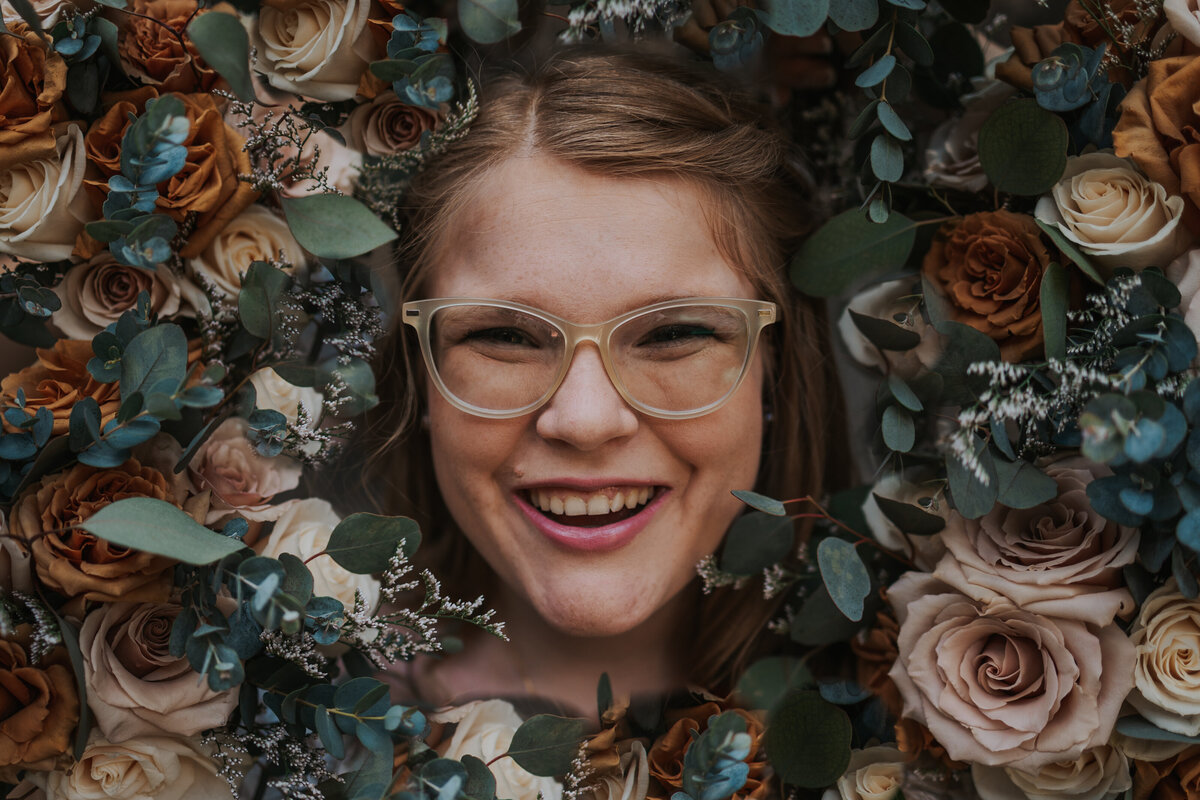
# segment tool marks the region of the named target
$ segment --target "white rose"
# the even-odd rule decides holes
[[[1165,269],[1165,274],[1177,287],[1181,295],[1179,310],[1190,330],[1200,339],[1200,248],[1187,250],[1171,262]]]
[[[822,800],[891,800],[900,792],[906,777],[905,755],[894,746],[877,746],[860,750],[853,751],[846,771],[836,784],[825,791]]]
[[[257,68],[265,74],[270,84],[276,88],[325,101],[347,100],[354,97],[361,77],[375,56],[367,23],[370,7],[368,0],[300,0],[281,8],[263,5],[252,25],[251,36],[259,56]]]
[[[1052,800],[1065,797],[1070,800],[1111,800],[1132,787],[1128,758],[1113,747],[1103,745],[1084,752],[1080,757],[1074,760],[1050,763],[1033,773],[1012,768],[990,767],[979,764],[972,765],[972,777],[981,800]]]
[[[280,412],[293,424],[297,424],[300,408],[304,409],[310,426],[316,423],[322,414],[323,395],[313,388],[296,386],[283,379],[274,369],[264,368],[251,375],[250,381],[256,392],[256,407],[260,409],[272,409]]]
[[[588,788],[591,800],[645,800],[649,787],[649,772],[648,757],[644,746],[640,740],[633,740],[629,750],[620,755],[617,770],[606,774]]]
[[[1108,268],[1162,266],[1179,254],[1190,243],[1190,236],[1181,222],[1185,201],[1181,196],[1168,196],[1164,187],[1145,178],[1126,160],[1109,153],[1097,152],[1070,158],[1063,176],[1049,194],[1039,199],[1035,209],[1036,218],[1054,225],[1096,263]]]
[[[276,520],[274,528],[265,542],[260,542],[255,546],[260,555],[276,558],[286,552],[305,560],[325,549],[333,530],[341,520],[327,501],[311,498],[281,504],[282,512]],[[347,610],[353,609],[356,590],[362,594],[368,611],[373,611],[379,603],[380,583],[371,576],[354,574],[344,569],[328,556],[322,556],[307,564],[314,578],[313,595],[334,597],[343,603]]]
[[[1150,594],[1144,602],[1129,635],[1137,651],[1133,677],[1134,687],[1126,700],[1144,717],[1159,728],[1187,736],[1200,736],[1200,672],[1195,668],[1196,655],[1200,650],[1200,600],[1187,600],[1172,581]]]
[[[522,721],[511,704],[502,700],[473,701],[459,707],[431,714],[430,721],[457,724],[454,734],[448,743],[438,748],[441,756],[452,759],[460,759],[465,755],[473,755],[488,764],[496,780],[496,796],[512,800],[537,800],[539,794],[546,800],[562,800],[562,786],[554,779],[534,776],[520,767],[509,757],[490,763],[507,751],[513,736]]]
[[[852,298],[838,321],[838,330],[852,357],[861,364],[906,379],[920,375],[933,367],[941,356],[942,348],[941,337],[932,326],[927,324],[920,310],[921,297],[912,278],[884,282],[871,287]],[[898,329],[897,334],[915,341],[915,345],[905,350],[880,349],[867,338],[857,325],[851,315],[851,311],[860,315],[888,322]]]
[[[98,332],[119,319],[123,312],[135,306],[138,294],[142,291],[149,292],[151,310],[160,317],[170,317],[181,313],[193,317],[198,309],[209,310],[208,303],[202,292],[189,281],[164,264],[154,271],[119,264],[108,251],[104,251],[89,261],[72,267],[54,290],[62,303],[62,308],[53,315],[53,323],[70,339],[90,339]]]
[[[284,219],[262,205],[251,205],[235,218],[218,234],[201,254],[187,262],[192,273],[206,278],[224,295],[236,297],[241,288],[241,278],[253,261],[283,262],[298,270],[307,266],[308,256],[296,241]]]
[[[279,150],[284,159],[295,158],[295,164],[284,178],[284,187],[280,192],[284,197],[297,198],[316,193],[324,193],[328,190],[311,178],[291,178],[299,168],[314,175],[323,173],[325,182],[328,187],[346,194],[353,193],[363,161],[363,153],[341,143],[325,131],[319,131],[308,136],[302,149],[297,153],[293,148],[285,146]]]
[[[94,4],[89,0],[30,0],[30,4],[41,20],[43,30],[50,31],[63,16],[64,9],[73,7],[80,11],[88,11]],[[7,25],[24,20],[9,1],[3,0],[0,4],[2,11],[3,21]]]
[[[27,777],[55,800],[101,800],[108,797],[117,800],[220,800],[233,797],[229,784],[217,774],[217,766],[197,740],[154,736],[137,737],[118,744],[109,743],[98,730],[93,729],[82,757],[70,770],[31,774]]]
[[[868,526],[875,539],[884,547],[912,558],[916,566],[922,570],[931,571],[946,550],[941,543],[939,534],[923,535],[914,534],[906,536],[896,524],[884,514],[876,500],[875,495],[907,504],[936,517],[946,520],[951,511],[944,495],[944,481],[910,481],[896,473],[889,473],[877,482],[862,504],[862,510]]]
[[[981,192],[988,184],[988,179],[979,162],[978,149],[978,135],[983,124],[993,112],[1015,94],[1016,90],[1008,84],[1001,81],[989,81],[983,83],[975,92],[962,98],[965,111],[961,117],[944,122],[932,132],[925,156],[926,160],[925,177],[933,185],[970,192]]]
[[[1196,0],[1163,0],[1163,11],[1167,19],[1178,34],[1193,45],[1200,46],[1200,2]]]
[[[49,262],[69,259],[76,237],[86,223],[96,217],[86,192],[81,191],[86,164],[83,134],[78,125],[71,124],[64,135],[58,137],[56,157],[18,164],[0,172],[0,251],[32,260]]]
[[[231,418],[224,421],[195,453],[188,467],[195,494],[207,490],[211,491],[211,504],[204,523],[212,526],[233,512],[252,520],[274,519],[281,510],[281,505],[271,506],[272,497],[298,487],[303,467],[293,459],[282,455],[270,458],[259,455],[246,436],[249,426],[245,419]]]

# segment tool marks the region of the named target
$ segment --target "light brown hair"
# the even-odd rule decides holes
[[[827,446],[838,433],[841,407],[828,358],[823,308],[797,296],[786,281],[786,259],[813,221],[787,141],[756,105],[694,66],[663,56],[589,48],[563,51],[527,75],[502,77],[487,84],[480,115],[468,134],[419,176],[407,198],[402,300],[420,298],[423,281],[453,237],[453,225],[489,172],[511,157],[538,153],[604,176],[638,179],[670,177],[687,182],[701,193],[715,243],[728,263],[740,266],[759,298],[778,303],[780,321],[765,332],[769,367],[763,401],[767,419],[757,490],[774,497],[821,496],[841,449]],[[459,594],[475,596],[491,575],[455,525],[434,482],[428,435],[416,423],[422,412],[424,376],[414,338],[395,334],[384,343],[377,368],[381,401],[365,426],[368,468],[357,474],[381,476],[387,485],[373,487],[382,511],[416,517],[427,537],[428,565]],[[715,689],[728,686],[780,601],[765,601],[757,588],[717,591],[700,601],[693,651],[688,658],[694,682]],[[808,519],[797,525],[797,536],[807,537]]]

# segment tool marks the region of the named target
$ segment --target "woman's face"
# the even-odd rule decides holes
[[[713,413],[687,420],[663,420],[638,413],[625,403],[607,376],[595,345],[580,343],[566,377],[552,398],[535,412],[514,419],[484,419],[453,408],[430,384],[427,397],[433,458],[438,485],[456,522],[506,585],[555,628],[574,635],[617,635],[633,628],[664,607],[694,577],[696,562],[716,549],[741,505],[729,492],[754,486],[761,448],[763,369],[761,353],[732,399]],[[662,300],[684,297],[753,297],[751,285],[717,252],[699,195],[682,181],[609,179],[545,157],[511,159],[491,175],[470,207],[456,218],[449,241],[425,285],[425,296],[492,298],[524,303],[577,323],[596,323]],[[562,510],[640,492],[650,500],[611,536],[592,537],[574,527],[587,526],[589,517],[553,513]]]

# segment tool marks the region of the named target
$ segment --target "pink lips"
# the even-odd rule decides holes
[[[615,550],[627,544],[645,528],[670,493],[671,489],[662,489],[648,504],[632,517],[612,524],[598,527],[579,527],[560,524],[550,519],[533,506],[519,492],[512,494],[519,508],[539,531],[552,541],[568,549],[593,552]]]

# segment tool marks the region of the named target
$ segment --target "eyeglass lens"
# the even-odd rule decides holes
[[[736,384],[746,364],[750,342],[749,324],[744,314],[737,308],[697,305],[655,310],[628,319],[610,333],[609,355],[616,378],[636,404],[667,412],[683,412],[703,408],[722,399]],[[522,409],[538,401],[552,388],[564,365],[565,335],[551,322],[515,309],[478,305],[458,305],[439,308],[429,321],[430,345],[435,369],[446,388],[464,403],[485,410],[501,412]]]

